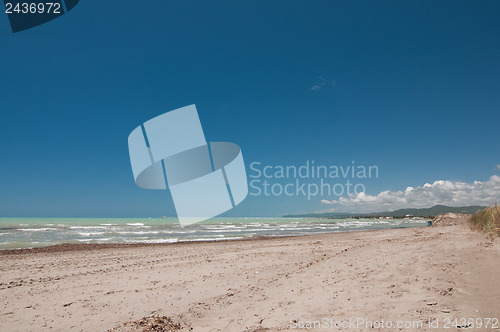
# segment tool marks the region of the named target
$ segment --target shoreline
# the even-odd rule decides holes
[[[231,242],[234,241],[246,241],[269,240],[276,238],[285,238],[304,237],[317,235],[359,232],[372,232],[397,229],[415,229],[429,227],[431,226],[419,226],[417,227],[403,227],[377,228],[357,230],[356,229],[339,231],[323,232],[318,232],[306,234],[288,235],[264,235],[224,239],[225,238],[204,240],[203,239],[195,240],[182,240],[173,242],[157,243],[140,242],[134,243],[64,243],[52,245],[37,247],[6,249],[0,249],[0,256],[4,255],[27,254],[47,252],[59,252],[85,250],[90,250],[114,248],[141,247],[179,245],[203,243]]]
[[[164,223],[160,220],[151,221],[133,222],[122,220],[118,222],[112,222],[108,220],[92,219],[80,221],[66,221],[42,220],[38,219],[33,223],[27,223],[20,221],[16,223],[5,223],[0,226],[0,251],[10,250],[39,248],[63,244],[144,244],[204,241],[225,241],[234,239],[249,238],[263,236],[290,236],[334,232],[355,231],[373,229],[383,229],[403,227],[421,227],[426,226],[427,222],[418,220],[397,219],[389,221],[385,220],[333,220],[323,221],[319,220],[276,218],[270,221],[242,218],[228,219],[224,221],[215,218],[211,224],[198,223],[187,227],[182,227],[177,223],[172,224]]]

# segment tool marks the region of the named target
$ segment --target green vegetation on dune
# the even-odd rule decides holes
[[[494,232],[500,236],[500,208],[495,205],[494,207],[490,207],[480,211],[473,215],[470,220],[471,224],[476,227],[484,231],[489,232]]]

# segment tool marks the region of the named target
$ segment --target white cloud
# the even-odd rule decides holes
[[[332,208],[330,209],[326,209],[315,211],[313,212],[316,213],[331,213],[336,212],[336,210]]]
[[[500,164],[499,164],[497,165],[496,166],[496,170],[500,170]]]
[[[317,76],[316,79],[318,83],[310,87],[309,90],[316,91],[317,91],[323,88],[325,85],[330,84],[333,86],[337,85],[336,84],[336,81],[334,80],[331,81],[326,79],[321,76]]]
[[[500,176],[492,175],[487,182],[475,181],[473,183],[457,182],[441,180],[415,187],[407,187],[405,191],[383,191],[376,195],[369,195],[362,193],[348,197],[341,197],[337,200],[328,201],[326,200],[320,200],[324,204],[338,205],[337,211],[346,212],[379,212],[399,209],[402,208],[421,208],[430,207],[439,204],[453,206],[478,205],[490,206],[500,201]]]

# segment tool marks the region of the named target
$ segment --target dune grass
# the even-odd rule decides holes
[[[475,214],[471,217],[470,221],[473,226],[478,228],[486,232],[490,232],[495,233],[500,237],[500,208],[496,204],[494,207],[490,207],[480,211]]]

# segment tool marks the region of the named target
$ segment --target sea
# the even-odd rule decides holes
[[[109,244],[132,243],[169,243],[191,241],[220,241],[264,236],[269,237],[301,235],[310,234],[382,229],[426,227],[429,220],[401,219],[326,219],[292,218],[214,218],[204,222],[182,227],[176,218],[26,218],[0,218],[0,250],[41,247],[65,243],[100,243]]]

